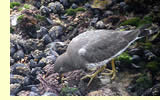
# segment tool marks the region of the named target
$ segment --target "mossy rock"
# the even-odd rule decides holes
[[[25,4],[24,5],[25,10],[26,9],[30,9],[31,5]]]
[[[85,11],[85,9],[80,7],[79,7],[75,9],[70,8],[66,10],[66,14],[69,15],[74,15],[78,12],[81,11]]]
[[[69,87],[68,86],[61,89],[60,95],[65,96],[75,96],[77,94],[78,90],[77,88]]]
[[[132,59],[132,57],[126,52],[123,53],[115,59],[118,60],[127,64],[131,63]]]
[[[18,2],[11,2],[10,4],[10,8],[14,8],[15,6],[19,6],[22,5]]]
[[[24,17],[23,13],[22,15],[21,15],[16,19],[19,21],[21,21]]]
[[[146,65],[146,69],[147,68],[152,71],[155,72],[159,70],[160,70],[159,65],[160,67],[160,63],[159,63],[156,61],[150,61],[152,62],[148,62]]]
[[[138,17],[132,18],[125,21],[120,24],[120,25],[124,26],[125,25],[133,25],[131,26],[141,27],[147,24],[151,24],[153,20],[151,16],[145,16],[143,17],[145,18],[141,19]]]
[[[120,24],[121,26],[130,25],[138,27],[140,19],[139,17],[134,17],[136,18],[132,18],[125,21]]]
[[[37,14],[36,16],[35,14],[35,18],[40,21],[46,20],[45,19],[45,17],[40,15],[41,14]]]

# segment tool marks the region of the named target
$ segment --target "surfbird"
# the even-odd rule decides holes
[[[112,75],[112,78],[110,79],[114,79],[116,75],[116,70],[114,62],[114,58],[118,56],[122,53],[134,42],[138,39],[142,37],[140,35],[141,31],[139,29],[135,30],[125,31],[109,30],[105,30],[101,29],[102,30],[91,30],[80,34],[74,38],[72,40],[69,44],[65,53],[64,53],[58,57],[54,65],[54,68],[55,72],[62,73],[78,69],[88,69],[96,67],[100,67],[99,68],[95,73],[91,75],[87,75],[81,78],[83,79],[88,78],[89,76],[90,80],[88,84],[89,85],[96,75],[104,70],[110,71],[109,72],[104,74],[108,75]],[[106,68],[106,64],[111,60],[112,70]]]

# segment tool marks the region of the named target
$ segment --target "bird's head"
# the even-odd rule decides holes
[[[58,73],[62,73],[74,70],[75,69],[71,66],[73,66],[71,60],[68,56],[67,53],[63,53],[65,54],[60,55],[57,59],[54,65],[54,71]]]

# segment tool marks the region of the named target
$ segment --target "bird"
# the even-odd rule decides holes
[[[90,75],[87,75],[81,78],[82,80],[86,78],[90,78],[89,83],[88,81],[88,86],[90,85],[92,81],[96,76],[96,75],[104,70],[106,70],[109,72],[107,73],[102,73],[105,75],[112,75],[111,80],[115,79],[117,71],[115,67],[114,58],[118,56],[124,52],[129,46],[137,40],[143,37],[144,35],[144,33],[139,29],[131,30],[127,31],[115,30],[110,30],[101,29],[97,30],[89,30],[80,34],[71,40],[71,41],[68,45],[66,52],[59,56],[56,60],[54,64],[54,71],[60,73],[68,72],[71,71],[79,69],[89,69],[97,67],[99,68],[96,72]],[[106,64],[110,62],[111,60],[111,63],[112,69],[107,68]]]

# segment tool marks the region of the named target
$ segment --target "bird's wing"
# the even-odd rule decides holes
[[[78,51],[80,56],[84,58],[88,63],[95,63],[103,61],[110,58],[111,57],[116,54],[121,50],[125,48],[129,43],[129,41],[123,37],[125,36],[121,34],[125,33],[124,32],[118,31],[97,31],[96,35],[89,37],[93,39],[90,39],[82,48],[78,49],[80,50]]]

